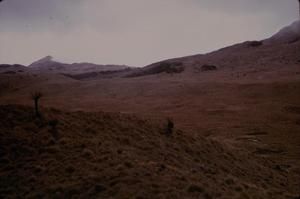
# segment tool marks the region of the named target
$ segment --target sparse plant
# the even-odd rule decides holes
[[[85,148],[84,150],[83,148],[82,154],[85,158],[92,159],[94,159],[95,154],[94,153],[92,150]]]
[[[48,123],[48,124],[51,128],[50,131],[54,139],[57,140],[59,139],[59,134],[57,128],[58,123],[59,125],[59,121],[56,119],[52,119],[54,120],[50,120]]]
[[[172,135],[173,133],[174,125],[174,121],[173,123],[172,119],[168,118],[167,121],[166,132],[164,132],[168,135]]]
[[[39,92],[41,91],[36,91],[32,93],[31,94],[31,98],[34,102],[34,106],[35,114],[36,117],[40,117],[41,116],[39,110],[39,100],[43,97],[43,93]]]
[[[48,123],[49,125],[52,129],[56,129],[56,128],[58,124],[58,120],[56,119],[52,119],[54,120],[50,120]]]

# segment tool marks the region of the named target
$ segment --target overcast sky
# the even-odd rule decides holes
[[[90,62],[102,64],[125,64],[135,66],[143,66],[163,59],[208,52],[228,45],[247,40],[259,40],[270,36],[284,26],[288,25],[298,18],[298,5],[297,0],[3,0],[0,4],[0,63],[17,63],[26,65],[46,55],[52,55],[57,60],[64,62]]]

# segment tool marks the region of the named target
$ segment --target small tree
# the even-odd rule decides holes
[[[43,95],[41,92],[37,91],[36,91],[32,93],[31,96],[31,97],[34,102],[35,113],[36,117],[40,117],[39,106],[39,104],[38,104],[41,97],[42,99]]]

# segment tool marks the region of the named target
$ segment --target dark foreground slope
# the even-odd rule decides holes
[[[43,110],[43,120],[34,118],[30,107],[6,105],[0,107],[0,198],[141,198],[206,198],[297,198],[297,182],[289,179],[288,169],[281,165],[277,165],[263,158],[250,155],[246,152],[233,150],[214,141],[197,136],[188,135],[177,129],[172,136],[164,135],[164,129],[156,122],[138,119],[134,116],[120,114],[106,113],[65,112],[51,109]]]

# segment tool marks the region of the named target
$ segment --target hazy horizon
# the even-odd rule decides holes
[[[243,0],[205,0],[201,1],[193,0],[180,1],[176,0],[168,0],[164,1],[128,0],[120,2],[113,0],[26,0],[5,0],[0,3],[0,63],[12,64],[16,63],[26,65],[48,55],[54,56],[55,60],[68,63],[79,62],[90,62],[98,64],[124,64],[132,66],[143,66],[160,60],[213,51],[232,44],[248,40],[259,40],[269,37],[283,27],[298,19],[298,6],[296,0],[285,1],[279,0],[255,0],[251,1]]]

